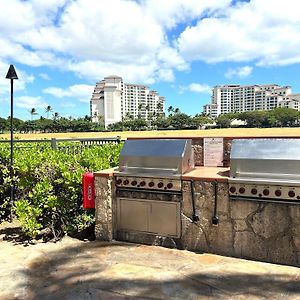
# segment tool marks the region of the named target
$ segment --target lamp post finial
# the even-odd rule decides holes
[[[7,79],[18,79],[18,78],[17,74],[13,65],[11,64],[7,73],[6,78]]]

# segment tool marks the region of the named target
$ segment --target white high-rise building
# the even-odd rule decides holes
[[[258,110],[271,110],[280,106],[281,101],[291,93],[291,86],[285,86],[281,87],[275,84],[269,84],[267,85],[257,85],[247,86],[233,85],[215,86],[212,91],[212,97],[211,104],[205,104],[202,111],[212,117],[216,117],[222,114],[238,112],[244,112]]]
[[[283,98],[283,100],[279,103],[279,107],[285,107],[293,109],[300,111],[300,94],[290,94]]]
[[[130,117],[135,118],[140,117],[148,120],[156,116],[164,113],[165,105],[165,98],[159,95],[156,91],[151,91],[146,85],[129,84],[123,83],[123,79],[118,76],[108,76],[96,84],[90,103],[90,110],[93,123],[94,122],[102,121],[106,127],[111,124],[118,122]]]

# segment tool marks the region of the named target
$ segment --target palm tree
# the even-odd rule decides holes
[[[163,106],[162,102],[158,102],[157,105],[156,109],[157,107],[157,115],[160,116],[163,112]]]
[[[103,115],[98,115],[98,122],[99,124],[104,126],[104,119]]]
[[[91,121],[92,118],[90,117],[92,116],[86,115],[84,117],[85,122],[86,121]]]
[[[59,113],[57,112],[55,112],[53,116],[54,120],[57,120],[59,117]]]
[[[138,106],[138,118],[142,117],[141,116],[141,110],[143,109],[143,105],[141,102]]]
[[[134,116],[129,112],[127,112],[125,116],[125,118],[129,120],[133,120],[134,118]]]
[[[93,114],[92,121],[95,120],[96,123],[98,120],[98,113],[96,110]]]
[[[174,110],[173,106],[169,106],[167,110],[168,112],[168,114],[172,114],[174,111]]]
[[[157,105],[157,110],[162,110],[163,109],[163,105],[162,102],[158,102]]]
[[[45,111],[47,114],[47,119],[49,119],[49,113],[53,111],[52,107],[49,105],[45,107]]]
[[[175,115],[176,114],[180,113],[180,109],[179,108],[175,108],[174,111]]]
[[[31,115],[31,121],[33,118],[33,116],[38,114],[35,108],[33,108],[29,111]]]

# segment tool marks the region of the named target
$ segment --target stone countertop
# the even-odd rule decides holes
[[[207,181],[209,181],[228,182],[229,172],[230,168],[226,167],[209,167],[203,166],[201,167],[197,167],[193,170],[189,172],[182,175],[182,179],[185,180]]]
[[[227,167],[196,167],[195,169],[181,176],[182,180],[212,181],[225,182],[229,181],[228,180],[229,174],[229,168]],[[117,168],[112,168],[95,172],[94,175],[100,177],[112,177],[117,170],[119,168],[115,167]]]
[[[113,173],[119,168],[117,167],[113,168],[112,168],[99,171],[95,172],[94,171],[94,176],[101,177],[111,177],[115,174]]]

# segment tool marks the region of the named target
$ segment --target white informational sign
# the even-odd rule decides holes
[[[204,145],[204,166],[223,166],[223,138],[204,138],[203,147]]]

